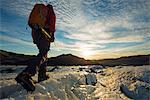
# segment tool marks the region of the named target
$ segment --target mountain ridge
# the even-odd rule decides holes
[[[59,65],[69,66],[74,65],[100,65],[109,66],[126,65],[150,65],[150,54],[146,55],[139,55],[131,56],[116,58],[109,59],[93,60],[86,60],[83,58],[81,58],[77,56],[70,54],[64,54],[54,57],[48,58],[48,65],[56,66]],[[32,59],[37,56],[33,55],[29,55],[19,54],[15,53],[2,50],[0,50],[1,65],[26,65],[30,63],[32,63],[31,60]]]

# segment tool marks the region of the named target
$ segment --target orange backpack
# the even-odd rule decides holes
[[[47,14],[47,9],[45,5],[43,4],[36,4],[30,14],[28,22],[29,26],[32,24],[37,24],[42,27],[46,26],[45,25],[46,18]]]

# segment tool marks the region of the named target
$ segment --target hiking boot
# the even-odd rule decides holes
[[[35,84],[34,84],[30,75],[30,74],[23,72],[24,73],[20,73],[15,79],[17,82],[17,83],[21,84],[22,87],[27,90],[27,92],[31,91],[32,93],[35,89]]]

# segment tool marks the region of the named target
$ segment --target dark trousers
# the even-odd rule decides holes
[[[40,73],[38,74],[43,73],[47,74],[46,73],[47,61],[47,54],[49,50],[50,46],[50,44],[47,44],[47,45],[43,47],[43,44],[39,44],[41,43],[37,44],[36,44],[39,50],[39,52],[37,56],[35,58],[31,59],[29,65],[22,71],[25,72],[31,75],[32,76],[33,76],[38,72]]]

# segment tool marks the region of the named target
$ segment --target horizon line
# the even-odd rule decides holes
[[[127,57],[139,56],[150,55],[150,54],[144,54],[134,55],[124,56],[111,58],[97,59],[86,59],[83,57],[77,56],[73,54],[69,53],[65,54],[61,54],[56,56],[47,57],[49,58],[56,57],[63,55],[72,55],[77,57],[82,58],[85,60],[104,60],[113,59],[117,59]],[[33,54],[34,55],[29,54],[17,53],[18,52],[9,51],[1,49],[0,50],[1,51],[12,53],[23,55],[30,56],[37,56]]]

